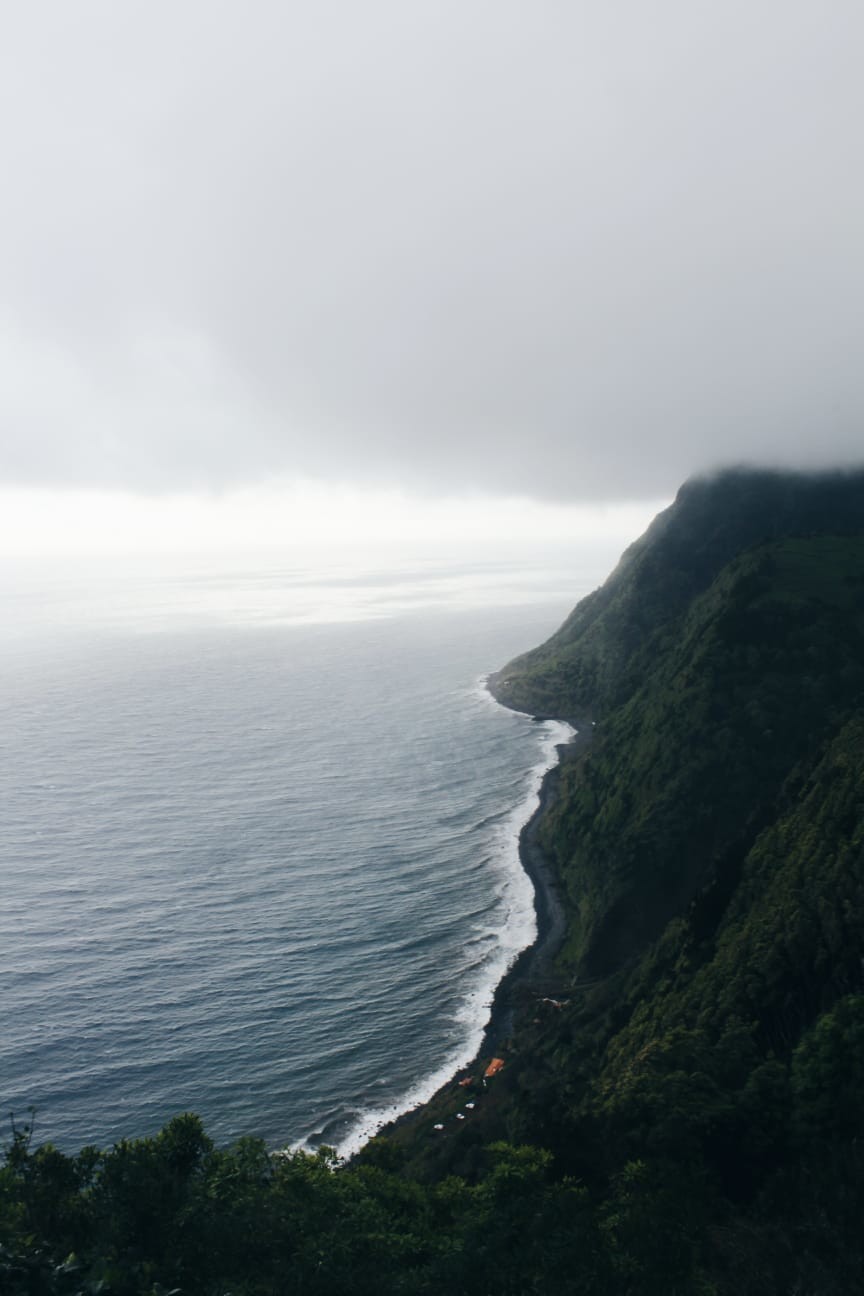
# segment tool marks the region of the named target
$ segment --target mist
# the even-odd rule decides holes
[[[862,9],[851,2],[682,3],[448,3],[295,4],[38,0],[7,15],[0,61],[4,203],[0,218],[0,480],[7,486],[174,492],[237,489],[298,478],[446,497],[476,492],[564,501],[665,499],[686,475],[728,462],[813,466],[861,460],[864,182],[860,165]]]

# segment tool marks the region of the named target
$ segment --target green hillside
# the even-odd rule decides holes
[[[862,531],[862,473],[827,473],[816,476],[740,470],[688,482],[680,490],[674,504],[655,519],[644,536],[629,547],[605,585],[581,601],[552,638],[492,676],[495,695],[506,704],[535,714],[583,719],[622,700],[643,681],[646,664],[671,645],[680,622],[694,598],[709,587],[726,565],[741,552],[775,540],[814,535],[854,536]]]
[[[69,1157],[32,1144],[24,1129],[11,1138],[0,1182],[0,1290],[23,1293],[492,1293],[606,1296],[846,1296],[864,1291],[864,644],[864,473],[815,476],[736,472],[686,485],[599,591],[585,599],[548,643],[505,667],[492,682],[499,698],[522,709],[593,725],[593,741],[562,766],[538,832],[566,901],[567,931],[549,986],[523,985],[502,1072],[476,1093],[470,1121],[455,1122],[466,1092],[449,1085],[426,1109],[370,1145],[357,1162],[334,1173],[326,1157],[270,1158],[254,1140],[215,1150],[193,1117],[176,1120],[160,1137]]]
[[[799,762],[810,762],[864,695],[864,537],[822,537],[770,542],[735,558],[668,628],[664,652],[643,651],[639,682],[620,705],[600,713],[590,756],[562,771],[559,795],[544,824],[543,841],[557,863],[573,908],[567,955],[587,975],[607,974],[628,960],[703,888],[726,878],[778,811],[786,780]]]

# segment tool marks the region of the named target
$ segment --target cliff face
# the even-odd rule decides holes
[[[544,644],[512,662],[492,677],[493,692],[501,702],[520,710],[561,718],[584,718],[625,700],[644,681],[646,667],[673,642],[694,599],[706,590],[737,555],[771,541],[818,535],[860,535],[864,526],[864,471],[813,475],[737,470],[684,483],[673,505],[658,516],[643,537],[630,546],[605,584],[579,603],[558,631]]]
[[[864,689],[864,473],[817,477],[738,472],[683,487],[675,503],[625,555],[605,586],[584,600],[549,642],[507,666],[492,682],[500,701],[537,713],[597,719],[591,753],[562,769],[557,797],[543,824],[541,838],[565,885],[571,917],[565,958],[581,976],[605,976],[631,963],[703,894],[728,894],[759,834],[777,820],[798,785],[860,705]]]
[[[699,1259],[680,1291],[840,1291],[854,1269],[848,1202],[864,1196],[864,1109],[854,1096],[864,1088],[864,545],[864,472],[817,476],[736,472],[687,484],[599,590],[584,599],[550,641],[506,666],[491,682],[498,699],[522,710],[595,724],[594,740],[582,756],[563,765],[540,832],[567,899],[568,933],[559,962],[560,1008],[528,997],[494,1101],[439,1164],[473,1174],[484,1142],[503,1135],[553,1149],[559,1171],[594,1187],[602,1201],[642,1201],[644,1228],[676,1237],[696,1210]],[[659,1245],[658,1256],[628,1291],[661,1290],[681,1253]],[[645,1180],[622,1187],[633,1165]]]

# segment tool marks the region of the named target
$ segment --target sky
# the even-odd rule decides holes
[[[61,517],[108,546],[121,535],[180,536],[194,514],[249,537],[270,509],[387,529],[479,526],[556,533],[618,508],[621,523],[669,498],[687,475],[736,462],[816,467],[863,460],[864,172],[859,161],[864,113],[864,7],[855,0],[318,0],[30,0],[4,12],[0,85],[0,549],[59,543]]]

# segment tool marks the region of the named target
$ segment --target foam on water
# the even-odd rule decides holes
[[[495,940],[495,953],[483,961],[480,983],[468,993],[455,1014],[455,1020],[464,1032],[437,1068],[417,1083],[402,1097],[389,1104],[359,1113],[355,1123],[336,1145],[337,1154],[345,1160],[355,1154],[386,1125],[430,1100],[435,1093],[473,1060],[480,1049],[497,987],[515,961],[538,937],[533,883],[522,865],[519,848],[521,832],[539,806],[541,786],[546,775],[559,761],[559,747],[572,740],[577,730],[564,721],[547,721],[536,722],[543,735],[538,763],[529,771],[523,797],[497,828],[496,861],[501,877],[498,891],[505,903],[504,925],[487,933]],[[479,681],[473,695],[488,698],[495,706],[499,705],[488,691],[485,675]],[[294,1149],[312,1150],[308,1137],[293,1144]]]

